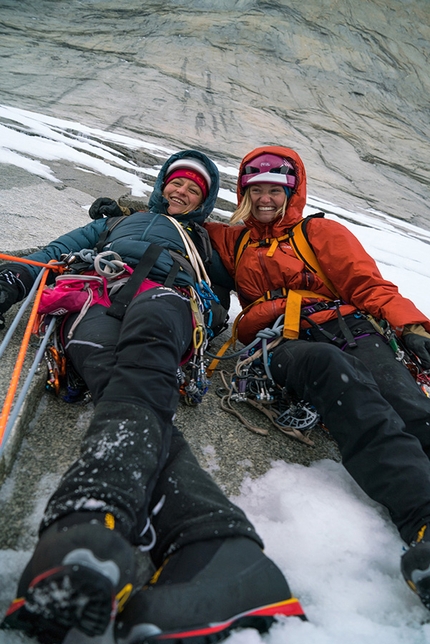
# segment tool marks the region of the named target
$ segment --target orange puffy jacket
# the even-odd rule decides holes
[[[321,218],[312,218],[307,223],[306,234],[324,275],[331,281],[344,304],[340,307],[343,315],[359,310],[372,315],[377,319],[386,319],[399,333],[405,324],[421,324],[430,333],[430,320],[416,308],[412,301],[400,295],[397,287],[383,278],[375,262],[368,254],[354,235],[344,226],[334,221]],[[307,268],[304,262],[298,259],[288,241],[280,241],[273,255],[268,257],[269,245],[247,245],[235,270],[235,255],[238,238],[243,230],[243,225],[232,226],[208,221],[205,226],[228,272],[235,280],[238,297],[243,309],[271,291],[286,289],[312,291],[312,297],[302,299],[302,305],[314,303],[320,295],[332,300],[336,298],[319,277]],[[257,148],[244,157],[240,167],[237,195],[239,204],[242,198],[240,179],[245,165],[249,165],[250,160],[263,153],[278,154],[291,162],[296,170],[297,184],[288,202],[285,217],[263,225],[251,216],[244,225],[250,230],[250,243],[281,237],[302,219],[306,200],[306,176],[303,163],[298,154],[289,148],[271,146]],[[258,331],[273,324],[277,318],[285,312],[286,297],[278,297],[257,303],[249,308],[238,325],[238,339],[245,344],[251,343]],[[336,317],[336,310],[323,310],[312,315],[314,322],[321,323]],[[302,328],[307,326],[307,322],[301,321]]]

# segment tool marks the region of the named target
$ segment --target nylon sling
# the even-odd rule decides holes
[[[126,283],[117,294],[110,307],[107,309],[106,314],[119,320],[122,320],[128,307],[140,285],[148,275],[164,248],[151,243],[137,265],[132,274]]]

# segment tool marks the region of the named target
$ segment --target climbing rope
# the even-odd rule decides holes
[[[27,352],[31,336],[35,328],[39,304],[50,270],[62,272],[65,266],[64,262],[58,262],[53,260],[47,264],[4,254],[0,254],[0,258],[9,261],[34,265],[42,268],[22,306],[17,317],[9,330],[0,346],[0,356],[2,356],[7,347],[18,324],[34,295],[34,300],[19,351],[0,417],[0,455],[4,448],[27,392],[44,350],[39,349],[12,413],[11,411],[21,377],[24,362]],[[43,343],[45,347],[55,324],[51,322],[48,326]],[[46,336],[49,332],[48,339]]]

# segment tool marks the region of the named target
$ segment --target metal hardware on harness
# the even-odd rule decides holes
[[[396,360],[402,363],[408,370],[426,396],[430,398],[430,370],[423,370],[421,365],[414,354],[408,351],[401,338],[398,338],[388,322],[384,320],[377,321],[370,315],[365,316],[374,327],[377,333],[383,337],[394,352]]]
[[[190,287],[190,305],[194,321],[193,340],[193,351],[191,356],[187,363],[178,369],[177,378],[180,392],[185,403],[190,406],[195,406],[201,403],[209,388],[210,380],[207,376],[206,371],[207,365],[204,356],[208,341],[203,317],[204,306],[198,292],[194,289]]]
[[[308,316],[321,311],[326,310],[336,310],[336,301],[320,301],[303,307],[302,306],[301,313],[304,316]]]
[[[264,414],[276,428],[292,438],[309,445],[314,445],[308,436],[310,430],[318,424],[319,417],[316,411],[309,405],[302,401],[294,401],[290,399],[286,399],[281,390],[267,374],[267,367],[260,351],[253,348],[248,353],[247,357],[240,357],[236,365],[235,373],[231,375],[230,383],[226,381],[225,373],[220,373],[225,387],[217,392],[221,399],[221,406],[223,410],[236,416],[249,430],[262,435],[267,435],[268,430],[253,425],[237,410],[241,403],[246,403]]]
[[[207,392],[209,388],[210,382],[206,375],[206,367],[201,350],[193,355],[186,365],[178,368],[177,375],[177,379],[180,393],[185,403],[189,406],[196,406],[202,402],[204,396]]]
[[[315,409],[311,407],[308,403],[301,401],[294,402],[290,401],[288,408],[284,411],[275,419],[275,423],[283,427],[292,427],[301,431],[311,430],[313,428],[319,423],[319,416]]]
[[[52,343],[47,345],[47,347],[44,355],[48,370],[48,377],[46,383],[46,389],[53,391],[58,396],[60,391],[61,383],[66,374],[66,359],[62,351],[61,351]]]
[[[246,401],[247,397],[253,398],[257,401],[270,406],[273,413],[273,422],[283,428],[288,426],[301,431],[311,430],[319,421],[319,416],[315,409],[307,403],[303,401],[295,401],[291,398],[285,397],[284,392],[281,392],[274,382],[267,377],[261,359],[256,359],[254,363],[248,364],[244,373],[240,371],[240,361],[237,365],[236,377],[238,381],[238,388],[242,389],[242,393],[231,398],[237,401]]]
[[[417,375],[416,380],[424,394],[428,397],[430,397],[430,370],[427,370]]]
[[[245,401],[249,397],[255,398],[258,402],[272,403],[274,399],[275,384],[267,375],[262,360],[258,359],[256,361],[242,366],[240,359],[236,367],[236,375],[232,381],[237,383],[237,394],[232,394],[232,399],[238,401]],[[253,355],[251,350],[250,355]]]

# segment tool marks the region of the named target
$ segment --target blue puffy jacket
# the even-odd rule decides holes
[[[219,173],[214,163],[203,153],[193,150],[186,150],[172,155],[162,166],[149,201],[149,212],[137,212],[125,218],[108,234],[102,250],[112,250],[119,254],[124,262],[134,268],[151,243],[164,247],[166,250],[162,252],[150,272],[149,277],[155,281],[164,282],[173,264],[173,259],[168,250],[185,255],[185,249],[181,238],[175,227],[163,214],[167,214],[168,201],[162,196],[165,177],[169,166],[175,161],[185,157],[193,157],[204,163],[211,177],[211,185],[207,197],[197,210],[176,217],[188,231],[191,237],[195,237],[193,230],[194,224],[202,224],[214,208],[219,186]],[[87,249],[94,249],[102,233],[106,230],[109,220],[105,218],[95,220],[83,227],[75,229],[51,242],[42,250],[28,256],[28,258],[45,263],[52,259],[60,260],[61,256]],[[175,285],[182,286],[193,284],[193,279],[188,272],[181,267],[175,279]],[[32,266],[26,266],[34,279],[40,269]]]

